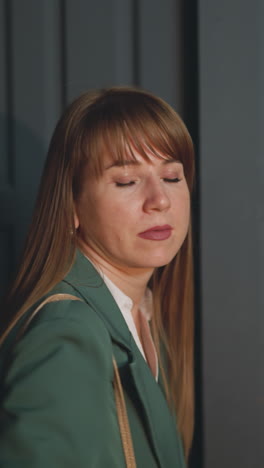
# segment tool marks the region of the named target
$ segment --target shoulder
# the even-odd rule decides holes
[[[2,427],[0,419],[1,445],[0,466],[2,457],[10,456],[10,460],[17,457],[19,466],[28,466],[25,459],[31,459],[33,452],[38,466],[42,466],[42,459],[46,460],[46,456],[58,466],[64,466],[65,459],[72,460],[69,465],[74,466],[74,459],[78,466],[85,466],[90,459],[93,466],[99,456],[105,459],[110,453],[110,458],[117,459],[109,463],[109,466],[119,466],[119,454],[113,454],[112,449],[113,444],[119,449],[119,435],[112,430],[113,416],[112,392],[113,372],[111,339],[106,327],[93,309],[87,303],[76,300],[62,300],[45,304],[37,314],[12,349],[12,355],[3,380],[3,407],[9,423]],[[107,455],[99,450],[100,441],[107,447]],[[14,439],[21,448],[13,452],[12,446]],[[93,441],[87,445],[87,440]],[[101,466],[106,466],[103,461]]]
[[[105,344],[111,342],[109,334],[102,320],[93,308],[78,296],[64,292],[50,295],[44,299],[44,305],[39,304],[40,308],[30,323],[26,331],[25,336],[29,336],[39,333],[55,335],[64,335],[67,330],[70,335],[77,337],[86,341],[94,339]]]
[[[84,298],[77,288],[73,285],[64,280],[63,280],[50,291],[46,295],[39,299],[37,303],[32,306],[26,314],[26,321],[33,317],[28,327],[29,331],[36,329],[36,328],[48,326],[52,323],[52,325],[56,330],[56,326],[55,322],[58,322],[58,327],[65,327],[69,326],[77,328],[83,328],[88,335],[95,333],[107,337],[109,336],[106,327],[94,308]]]
[[[44,363],[52,369],[56,363],[58,371],[62,370],[62,366],[69,369],[69,367],[84,368],[89,365],[96,369],[97,365],[103,373],[111,379],[112,373],[112,345],[110,336],[104,324],[100,318],[88,304],[80,300],[74,300],[64,299],[55,302],[51,302],[46,304],[42,307],[12,348],[12,357],[14,374],[29,368],[37,368]]]

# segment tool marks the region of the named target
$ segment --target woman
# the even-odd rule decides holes
[[[101,468],[124,467],[125,461],[117,418],[113,387],[113,354],[120,373],[137,466],[147,468],[184,468],[191,444],[193,427],[193,327],[192,252],[190,222],[190,194],[193,180],[194,164],[192,141],[181,119],[167,103],[149,93],[137,89],[120,87],[85,94],[70,105],[58,123],[52,139],[42,179],[34,215],[20,268],[3,314],[2,353],[4,365],[0,438],[0,466],[4,468],[89,467]],[[42,300],[56,293],[70,295],[81,300],[67,299],[46,304],[18,339],[17,335],[24,322]]]

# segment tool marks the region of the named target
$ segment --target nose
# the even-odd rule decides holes
[[[166,188],[163,181],[159,179],[160,180],[150,180],[145,189],[145,195],[144,204],[143,208],[145,212],[158,211],[164,211],[168,210],[171,205],[171,202],[166,190]]]

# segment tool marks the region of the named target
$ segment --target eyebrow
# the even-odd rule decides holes
[[[140,166],[142,163],[136,160],[130,159],[129,160],[117,161],[115,161],[109,165],[108,164],[105,168],[105,170],[108,170],[115,167],[134,166]],[[176,163],[181,164],[183,163],[179,160],[171,159],[165,159],[161,158],[162,162],[162,164],[167,165],[167,164]]]

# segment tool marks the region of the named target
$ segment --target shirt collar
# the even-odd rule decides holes
[[[128,296],[114,283],[107,277],[107,275],[100,270],[89,257],[85,257],[91,262],[98,272],[102,278],[117,304],[120,310],[122,311],[131,313],[132,307],[133,307],[133,303],[132,299]],[[153,297],[152,292],[150,288],[146,288],[145,293],[143,297],[139,306],[140,310],[144,315],[147,320],[150,321],[152,316],[153,304]]]
[[[120,309],[126,311],[131,312],[133,305],[132,299],[128,296],[115,284],[104,274],[102,274],[103,279],[106,285],[110,291]],[[139,306],[140,310],[148,321],[151,319],[152,313],[152,291],[147,287],[145,293]]]

